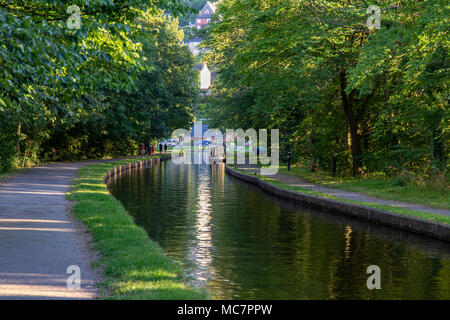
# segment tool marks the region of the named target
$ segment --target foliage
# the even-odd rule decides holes
[[[207,60],[217,68],[217,76],[208,109],[211,126],[235,128],[280,128],[282,150],[290,150],[295,158],[312,160],[312,171],[317,165],[326,170],[330,170],[332,157],[336,157],[339,173],[367,174],[382,171],[393,174],[404,170],[425,171],[431,174],[439,174],[447,169],[449,131],[448,92],[448,27],[449,6],[436,1],[403,0],[395,2],[381,0],[370,3],[381,8],[381,29],[370,29],[365,25],[370,13],[365,12],[369,4],[365,1],[346,2],[334,0],[321,1],[289,0],[231,0],[220,3],[217,14],[222,17],[212,25],[206,44],[213,49]]]
[[[169,10],[174,15],[190,12],[177,1],[78,0],[74,1],[35,0],[13,1],[0,0],[0,93],[0,170],[17,165],[25,165],[30,161],[85,158],[134,152],[137,141],[155,139],[166,133],[173,126],[188,126],[191,117],[189,108],[196,91],[196,79],[189,68],[192,58],[180,44],[182,33],[176,28],[178,20],[164,16],[162,9]],[[81,12],[81,29],[69,29],[68,5],[78,5]],[[178,112],[176,122],[165,112]],[[132,101],[125,100],[125,96],[136,98]],[[155,87],[153,81],[159,81],[159,85]],[[178,63],[180,67],[169,69]]]

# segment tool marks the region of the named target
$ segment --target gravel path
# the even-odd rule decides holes
[[[440,215],[450,216],[450,210],[432,208],[423,205],[383,199],[373,197],[356,192],[351,192],[327,187],[309,182],[301,177],[281,174],[269,176],[280,182],[285,183],[291,186],[303,188],[328,194],[339,198],[358,201],[378,204],[404,208],[419,211],[427,212]],[[259,175],[259,168],[254,165],[245,164],[247,165],[237,165],[238,168],[250,172],[255,172]]]
[[[93,258],[88,246],[88,242],[81,225],[70,216],[68,208],[69,204],[65,196],[79,168],[92,162],[62,163],[46,165],[30,169],[25,172],[4,181],[0,186],[0,299],[90,299],[95,298],[97,293],[96,282],[96,277],[90,266]],[[66,273],[67,268],[72,265],[80,267],[81,289],[69,289],[66,284],[66,280],[71,274]]]
[[[100,276],[92,270],[91,263],[97,258],[89,246],[90,239],[83,225],[71,216],[69,211],[70,203],[65,197],[79,168],[90,164],[134,158],[129,157],[117,159],[98,160],[70,163],[55,163],[32,168],[10,178],[0,181],[0,299],[95,299],[98,293],[96,284]],[[67,285],[67,280],[74,272],[67,273],[69,266],[79,266],[81,289],[70,289]]]

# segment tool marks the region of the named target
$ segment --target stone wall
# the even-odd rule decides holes
[[[154,164],[158,164],[162,161],[165,161],[170,159],[170,155],[166,157],[160,157],[150,158],[146,160],[143,160],[129,163],[114,167],[114,168],[108,171],[103,180],[106,185],[110,179],[115,175],[120,173],[121,172],[132,169],[137,168],[141,168]]]
[[[312,207],[337,213],[343,214],[368,221],[385,225],[395,228],[412,232],[445,241],[450,241],[450,226],[445,224],[432,221],[423,220],[413,217],[406,216],[375,208],[333,200],[305,194],[298,192],[282,188],[258,178],[259,177],[242,173],[227,166],[225,171],[234,177],[259,186],[263,190],[281,198],[308,205]]]

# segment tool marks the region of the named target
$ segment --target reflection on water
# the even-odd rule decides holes
[[[196,240],[191,247],[189,251],[192,252],[192,264],[196,266],[197,270],[195,272],[195,278],[200,281],[207,281],[212,270],[213,269],[212,264],[213,259],[212,254],[212,240],[210,220],[211,220],[211,200],[210,179],[209,171],[204,167],[199,176],[199,182],[197,190],[198,198],[196,216]]]
[[[223,166],[193,165],[175,165],[169,161],[153,167],[128,172],[111,180],[110,190],[125,206],[138,224],[144,227],[152,239],[160,244],[171,258],[182,263],[187,281],[193,286],[207,287],[213,298],[232,299],[450,299],[450,247],[447,243],[338,215],[304,208],[296,204],[280,201],[255,187],[226,175]],[[381,290],[368,290],[366,286],[367,275],[366,270],[369,265],[378,265],[381,269]]]

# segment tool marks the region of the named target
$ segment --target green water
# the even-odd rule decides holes
[[[255,187],[227,175],[223,166],[193,165],[176,165],[168,161],[154,167],[130,171],[114,178],[109,187],[113,195],[123,203],[138,224],[146,229],[150,238],[159,243],[169,256],[182,264],[186,281],[194,287],[207,287],[212,298],[227,299],[450,299],[450,244],[409,233],[365,222],[331,213],[308,209],[298,205],[280,201]],[[366,272],[369,265],[378,265],[381,270],[381,289],[368,290],[366,283],[369,276]]]

